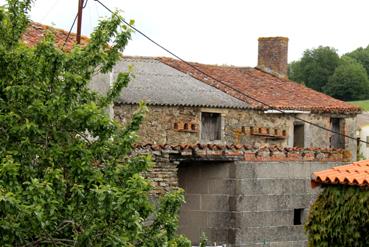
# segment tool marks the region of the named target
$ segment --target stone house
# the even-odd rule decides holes
[[[116,65],[112,74],[96,76],[91,85],[95,89],[103,93],[119,72],[126,71],[132,64],[134,77],[128,86],[123,91],[113,107],[114,117],[123,123],[129,121],[139,102],[144,99],[150,110],[140,130],[141,139],[136,151],[153,154],[157,164],[149,175],[160,194],[177,186],[185,188],[187,201],[181,211],[180,232],[186,234],[196,245],[202,232],[206,233],[210,241],[229,246],[306,246],[306,240],[303,227],[304,216],[316,192],[310,188],[310,173],[356,159],[356,141],[306,123],[304,120],[346,135],[355,136],[356,116],[361,110],[357,107],[340,101],[287,79],[287,37],[259,38],[258,64],[257,68],[209,65],[194,63],[189,64],[170,58],[136,57],[125,57]],[[259,102],[267,103],[267,107]]]
[[[315,171],[329,168],[356,159],[356,142],[305,123],[302,119],[350,136],[355,134],[356,115],[360,112],[359,108],[317,92],[287,79],[287,38],[259,38],[259,58],[257,68],[208,65],[193,63],[189,65],[171,58],[135,57],[124,58],[116,65],[112,74],[99,74],[91,81],[91,87],[104,94],[119,71],[127,71],[129,65],[133,65],[134,77],[112,108],[111,115],[123,123],[129,121],[139,102],[144,99],[150,110],[140,130],[141,138],[135,152],[152,154],[157,164],[148,174],[159,194],[179,186],[185,189],[186,203],[182,208],[180,218],[180,232],[188,236],[196,245],[202,232],[206,233],[210,242],[230,246],[306,246],[306,238],[302,225],[307,208],[316,193],[310,186],[310,174]],[[31,45],[38,42],[49,27],[33,22],[22,39]],[[67,34],[64,30],[52,29],[56,35],[56,39],[61,45]],[[73,42],[67,42],[67,49],[73,46]],[[206,73],[205,77],[195,67]],[[267,107],[254,99],[265,102]]]
[[[350,104],[340,101],[291,81],[287,79],[287,37],[259,38],[259,56],[257,68],[209,65],[190,63],[210,76],[204,75],[181,61],[169,58],[135,57],[124,58],[115,68],[113,75],[101,75],[94,80],[93,85],[100,91],[104,91],[101,82],[108,82],[114,79],[118,72],[126,71],[128,66],[132,65],[134,69],[134,77],[128,88],[124,89],[114,108],[115,117],[121,121],[126,122],[140,101],[144,100],[149,107],[151,111],[141,129],[141,143],[164,144],[187,144],[208,143],[225,145],[230,144],[241,144],[261,146],[266,145],[270,146],[297,147],[343,148],[349,150],[355,156],[356,142],[305,123],[299,119],[308,121],[347,135],[355,136],[355,118],[360,109]],[[259,100],[266,103],[269,107],[263,105],[253,99]],[[213,80],[214,77],[220,80],[223,84]],[[246,93],[250,98],[238,92]],[[277,110],[284,110],[283,114]]]

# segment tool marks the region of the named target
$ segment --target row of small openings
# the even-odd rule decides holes
[[[183,126],[180,127],[180,123],[174,123],[174,129],[177,130],[189,130],[196,131],[197,129],[197,125],[193,123],[184,123]]]
[[[274,129],[272,132],[274,133],[271,133],[271,129],[269,128],[263,128],[259,127],[258,129],[257,127],[257,131],[256,133],[263,133],[265,129],[265,134],[269,135],[273,134],[271,135],[279,135],[280,131],[279,129]],[[254,127],[250,127],[250,133],[252,134],[256,132],[255,131]],[[287,134],[286,130],[282,130],[282,136],[286,136]],[[244,125],[242,128],[242,132],[245,133],[246,133],[246,128]]]

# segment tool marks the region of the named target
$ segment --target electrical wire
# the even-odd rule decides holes
[[[192,64],[186,61],[176,54],[158,43],[138,29],[133,26],[129,23],[123,18],[121,18],[121,21],[133,30],[138,33],[144,37],[152,43],[171,55],[187,65],[188,66],[204,75],[213,80],[231,89],[235,92],[267,107],[271,110],[277,111],[285,115],[286,113],[282,110],[274,107],[269,104],[262,101],[256,98],[245,93],[244,92],[225,83],[211,75],[208,74]],[[307,120],[306,120],[294,115],[290,115],[295,119],[311,125],[324,130],[344,137],[364,143],[369,145],[369,142],[344,134],[325,127]],[[99,0],[93,0],[97,2],[109,12],[114,15],[115,14],[112,10]]]
[[[66,38],[62,47],[62,49],[63,51],[66,44],[67,43],[71,33],[73,29],[78,17],[78,13],[77,13],[71,26],[69,30]],[[86,8],[88,1],[89,0],[86,0],[86,1],[82,7],[83,9]]]

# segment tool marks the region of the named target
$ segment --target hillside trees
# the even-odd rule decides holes
[[[366,48],[359,48],[351,52],[339,57],[335,49],[330,47],[323,47],[321,46],[315,49],[306,50],[301,60],[296,61],[289,63],[289,78],[298,82],[304,83],[306,86],[325,93],[333,97],[343,100],[354,100],[369,99],[369,94],[368,74],[369,70],[369,46]]]
[[[333,97],[343,100],[349,101],[356,100],[364,99],[368,96],[369,90],[369,81],[368,76],[364,67],[359,63],[353,59],[349,57],[343,57],[339,66],[335,69],[334,73],[330,76],[328,82],[324,87],[324,92],[325,92]]]
[[[321,46],[315,49],[309,49],[305,51],[303,57],[298,61],[291,63],[289,67],[289,79],[299,82],[304,82],[306,86],[318,91],[322,91],[323,88],[328,81],[328,78],[332,75],[339,64],[339,57],[335,49],[330,47],[325,47]]]
[[[30,10],[32,0],[7,0],[7,6],[0,8],[0,202],[0,246],[190,246],[189,240],[175,234],[178,221],[177,214],[183,198],[181,191],[175,191],[163,197],[159,206],[155,206],[149,198],[150,184],[140,175],[153,164],[148,156],[131,156],[132,146],[137,137],[136,133],[147,109],[142,104],[135,114],[131,123],[125,126],[109,118],[105,110],[128,82],[130,77],[130,73],[120,74],[107,96],[100,96],[86,87],[97,67],[103,74],[111,70],[131,36],[131,31],[127,26],[121,25],[121,18],[117,12],[110,19],[102,20],[92,35],[89,43],[84,47],[77,46],[67,53],[56,46],[52,34],[47,35],[43,41],[31,49],[21,41],[21,37],[29,23],[27,14]]]
[[[350,57],[354,59],[362,65],[365,69],[368,75],[369,75],[369,46],[365,47],[367,48],[361,48],[363,47],[358,48],[355,50],[351,52],[346,54],[346,56]]]

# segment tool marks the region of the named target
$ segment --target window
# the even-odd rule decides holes
[[[221,114],[219,113],[208,113],[204,112],[202,113],[201,114],[201,140],[204,141],[212,141],[221,140]]]
[[[294,128],[293,145],[294,147],[298,147],[303,148],[304,146],[304,124],[302,123],[297,122],[295,123],[294,124]]]
[[[345,148],[344,137],[341,135],[339,134],[342,134],[344,129],[344,119],[338,118],[331,118],[331,130],[337,133],[332,133],[332,135],[330,139],[330,144],[331,148]]]
[[[294,225],[301,225],[303,224],[304,212],[304,208],[297,208],[299,209],[294,209],[294,213],[293,222]]]

